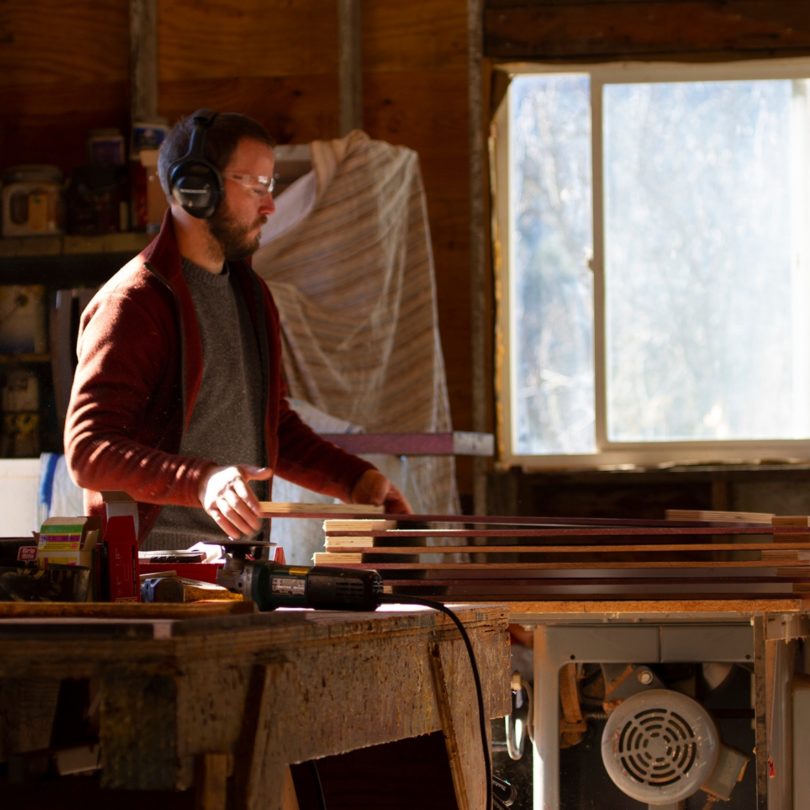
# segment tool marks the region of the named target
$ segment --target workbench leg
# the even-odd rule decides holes
[[[53,725],[56,712],[61,680],[46,678],[7,678],[0,681],[0,757],[6,758],[10,756],[49,748]]]
[[[253,670],[245,701],[243,716],[244,720],[234,755],[234,805],[237,810],[287,810],[284,804],[285,784],[291,781],[288,763],[284,760],[278,732],[274,733],[274,725],[279,719],[272,716],[274,703],[271,696],[288,693],[289,685],[286,681],[291,667],[289,662],[269,665],[256,665]]]
[[[533,807],[537,810],[558,810],[559,806],[559,674],[560,664],[554,651],[547,648],[545,634],[540,630],[535,630],[534,642],[533,726],[534,730],[533,775]]]
[[[431,664],[433,673],[434,689],[438,706],[456,799],[459,810],[471,810],[467,787],[475,788],[475,794],[480,792],[479,784],[483,782],[482,768],[475,768],[473,761],[475,755],[470,750],[473,739],[479,752],[482,748],[479,734],[466,723],[461,736],[457,733],[447,676],[442,658],[446,645],[431,644]],[[482,796],[476,806],[483,806],[484,800]],[[468,699],[468,705],[475,705],[474,701]]]
[[[767,638],[767,623],[764,643],[763,678],[764,692],[756,691],[758,719],[762,714],[768,756],[766,786],[768,810],[801,810],[793,807],[792,738],[791,693],[796,669],[797,643],[784,637]],[[765,703],[759,704],[761,698]]]
[[[147,675],[137,669],[123,665],[107,667],[103,683],[99,683],[100,697],[100,741],[102,761],[101,786],[106,789],[169,790],[177,788],[178,754],[177,725],[172,720],[176,711],[179,680],[174,673],[151,673]]]
[[[753,636],[754,670],[754,701],[756,788],[756,810],[768,810],[769,753],[767,730],[767,721],[768,701],[765,629],[765,620],[763,616],[756,616],[752,618]]]
[[[199,756],[195,764],[195,810],[227,810],[227,782],[232,766],[232,760],[230,755],[213,753]]]
[[[281,800],[281,810],[300,810],[298,799],[290,767],[288,766],[284,769]]]

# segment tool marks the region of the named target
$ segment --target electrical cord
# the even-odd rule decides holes
[[[513,804],[516,793],[514,787],[506,780],[500,777],[493,777],[492,766],[488,745],[487,722],[480,674],[471,641],[465,627],[454,611],[441,602],[409,595],[395,594],[383,594],[381,598],[381,604],[415,604],[439,611],[448,616],[456,626],[465,645],[472,672],[475,685],[486,782],[486,810],[505,810]],[[309,765],[320,810],[326,810],[326,801],[318,770],[316,761],[312,760]]]
[[[312,784],[320,810],[327,810],[325,795],[318,768],[317,761],[313,759],[309,761],[309,769],[312,780]]]
[[[508,799],[506,803],[493,796],[493,782],[492,765],[488,745],[486,712],[484,704],[483,693],[480,675],[474,651],[467,631],[463,624],[454,611],[441,602],[409,595],[397,594],[383,594],[381,603],[396,604],[414,604],[427,607],[441,612],[448,616],[455,624],[461,636],[467,651],[475,685],[485,770],[486,788],[486,810],[496,810],[511,805],[512,801]],[[499,783],[505,782],[499,779]]]

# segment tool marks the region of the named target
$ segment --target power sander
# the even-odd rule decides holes
[[[325,566],[295,566],[249,557],[247,548],[240,548],[240,543],[229,543],[226,549],[226,562],[217,575],[217,583],[255,603],[260,611],[268,611],[283,607],[292,607],[337,610],[373,611],[383,602],[383,581],[378,571]]]

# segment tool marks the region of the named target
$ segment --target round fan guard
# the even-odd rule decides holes
[[[717,763],[720,741],[716,727],[711,717],[701,705],[687,695],[664,689],[641,691],[622,702],[609,716],[602,735],[601,749],[604,766],[613,781],[627,796],[654,806],[674,803],[693,795],[707,780]]]

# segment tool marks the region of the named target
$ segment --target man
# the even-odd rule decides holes
[[[139,541],[143,549],[183,548],[194,542],[254,536],[261,526],[259,503],[262,486],[269,490],[274,473],[309,489],[350,502],[384,504],[387,512],[410,512],[407,501],[382,473],[368,463],[317,437],[288,405],[284,395],[278,314],[267,287],[246,261],[258,247],[261,227],[275,210],[273,196],[274,156],[269,135],[258,123],[240,114],[199,112],[175,124],[160,149],[158,172],[170,205],[158,237],[105,284],[82,314],[78,344],[78,362],[65,427],[65,454],[72,477],[84,490],[88,514],[102,512],[101,490],[123,490],[139,503]]]

